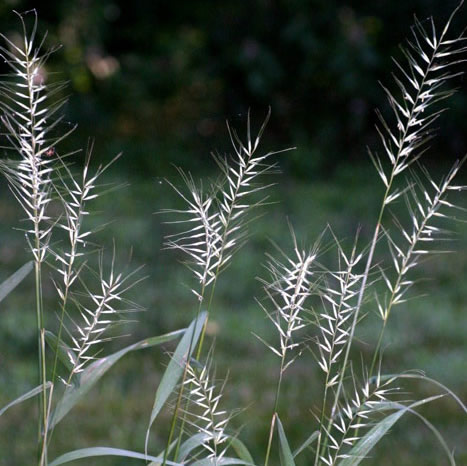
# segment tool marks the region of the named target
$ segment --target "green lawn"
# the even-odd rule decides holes
[[[264,276],[265,252],[274,252],[273,242],[287,250],[290,246],[289,221],[302,245],[311,245],[328,223],[348,247],[360,226],[362,240],[371,235],[382,189],[371,169],[349,168],[339,171],[335,177],[307,183],[299,182],[284,175],[274,179],[277,185],[270,190],[270,204],[256,213],[264,214],[251,225],[249,240],[222,276],[217,286],[209,335],[215,343],[216,374],[219,379],[229,376],[223,401],[225,409],[241,409],[231,422],[260,464],[265,452],[278,366],[277,358],[253,336],[252,331],[269,340],[276,337],[255,299],[264,295],[256,276]],[[178,201],[169,186],[159,179],[147,180],[133,179],[129,186],[97,201],[95,207],[101,214],[91,221],[112,223],[97,236],[111,250],[113,238],[123,262],[131,253],[133,267],[145,264],[144,274],[149,277],[133,291],[132,298],[147,309],[123,332],[131,335],[113,343],[114,349],[145,337],[155,335],[186,326],[193,317],[197,304],[190,290],[191,275],[180,263],[177,253],[162,250],[163,236],[173,230],[173,225],[161,223],[169,218],[152,214],[163,208],[175,207]],[[412,299],[392,314],[385,342],[383,372],[390,373],[419,369],[453,389],[461,398],[466,399],[465,370],[465,351],[467,287],[467,229],[465,224],[454,224],[458,239],[450,247],[456,250],[455,254],[432,257],[415,272],[419,281],[412,291]],[[71,449],[93,446],[111,446],[143,451],[145,433],[156,387],[174,345],[166,345],[162,350],[158,347],[127,356],[90,393],[86,403],[78,406],[55,430],[51,450],[52,457]],[[32,275],[0,305],[0,406],[36,385],[36,341],[33,305],[33,279]],[[306,352],[287,373],[279,412],[293,449],[314,430],[316,424],[313,414],[319,407],[322,376],[311,353]],[[415,416],[407,416],[380,444],[366,464],[435,465],[445,464],[446,460],[431,431]],[[0,420],[0,465],[11,466],[33,464],[37,431],[36,404],[30,401],[8,411]],[[28,259],[21,232],[13,230],[21,215],[2,181],[0,204],[0,280],[5,278]],[[455,453],[459,465],[467,462],[465,415],[453,401],[447,397],[423,409],[423,413],[438,427]],[[368,306],[369,317],[363,322],[355,346],[355,362],[371,357],[379,323]],[[169,413],[153,425],[150,451],[157,454],[165,445]],[[407,399],[430,396],[440,392],[432,386],[419,383],[406,383]],[[110,458],[81,464],[128,465],[134,463]],[[46,309],[53,296],[53,287],[45,284]],[[298,464],[309,464],[311,454],[304,454]],[[49,307],[50,319],[55,311]],[[330,260],[326,253],[322,261]],[[175,173],[172,182],[178,183]]]

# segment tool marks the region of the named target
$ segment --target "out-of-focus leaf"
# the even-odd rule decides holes
[[[291,450],[288,442],[281,422],[278,416],[276,414],[277,426],[279,435],[280,447],[280,460],[282,466],[295,466],[295,464]]]
[[[446,386],[440,382],[436,380],[419,373],[413,372],[404,372],[406,373],[381,375],[380,378],[382,380],[387,380],[392,378],[396,378],[401,379],[401,378],[412,379],[419,379],[428,382],[437,386],[442,389],[456,401],[466,414],[467,412],[467,407],[457,395],[450,389]]]
[[[43,385],[40,385],[22,395],[6,405],[2,408],[0,410],[0,416],[11,407],[24,401],[41,393],[44,389]],[[51,383],[50,381],[45,384],[45,389],[49,389],[52,385],[52,381]]]
[[[365,434],[353,447],[347,454],[349,456],[340,462],[340,466],[356,466],[362,461],[385,434],[405,413],[410,411],[414,408],[438,399],[444,395],[438,395],[415,402],[408,406],[405,406],[398,403],[384,402],[381,403],[381,410],[377,406],[375,410],[382,411],[392,409],[397,409],[397,411],[389,415],[380,421]]]
[[[209,438],[208,434],[201,432],[193,435],[189,438],[181,445],[178,457],[180,461],[184,462],[190,453],[198,447],[202,445],[207,438]]]
[[[152,410],[149,424],[147,430],[145,444],[145,451],[147,451],[150,429],[154,421],[157,416],[177,384],[183,372],[185,362],[191,355],[197,343],[203,326],[207,316],[207,312],[201,312],[198,317],[194,319],[190,325],[186,330],[184,335],[178,345],[164,373],[155,395],[155,399]]]
[[[242,441],[236,437],[232,437],[229,441],[230,441],[230,444],[235,451],[239,457],[241,459],[248,463],[253,464],[254,464],[254,461],[249,451]]]
[[[153,461],[156,465],[162,464],[163,459],[159,457],[156,457],[132,451],[122,449],[106,447],[93,447],[91,448],[85,448],[66,453],[57,458],[48,465],[51,466],[57,466],[81,459],[86,458],[102,456],[114,456],[131,458],[144,460],[145,461]],[[181,464],[170,461],[166,461],[167,464],[171,466],[182,466]]]
[[[319,435],[319,431],[314,431],[305,441],[302,445],[293,452],[293,456],[294,458],[297,456],[311,444],[317,439]]]
[[[9,277],[4,281],[0,285],[0,302],[17,286],[18,286],[25,277],[30,273],[33,268],[33,263],[34,262],[30,261],[25,264]]]

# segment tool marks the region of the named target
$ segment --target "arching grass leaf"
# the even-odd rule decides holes
[[[25,264],[9,277],[4,281],[0,285],[0,302],[15,288],[19,285],[24,278],[30,273],[33,268],[33,263],[34,262],[30,261]]]
[[[302,445],[293,452],[293,456],[294,458],[300,454],[303,451],[317,439],[319,435],[319,431],[314,431],[305,441]]]
[[[147,429],[145,445],[145,451],[147,451],[148,440],[151,426],[170,395],[176,386],[183,372],[185,362],[191,355],[197,343],[203,326],[207,316],[207,312],[201,312],[197,318],[193,320],[189,327],[186,330],[184,335],[178,345],[164,373],[155,395],[155,399],[152,410],[149,424]]]
[[[72,451],[60,456],[49,464],[49,466],[57,466],[81,459],[86,458],[102,456],[114,456],[138,459],[145,461],[152,461],[156,464],[162,464],[163,458],[159,457],[156,457],[128,450],[106,447],[93,447],[91,448],[86,448]],[[167,464],[171,466],[182,466],[181,464],[170,461],[166,461]],[[81,463],[85,465],[85,462]]]
[[[39,385],[33,389],[17,398],[3,407],[0,411],[0,416],[11,407],[22,402],[39,394],[43,391],[44,388],[43,385]],[[52,383],[48,381],[45,385],[45,389],[49,389],[52,385]]]
[[[190,453],[198,447],[203,445],[205,441],[209,438],[208,434],[201,432],[193,435],[189,438],[181,445],[178,457],[180,461],[184,462]]]
[[[186,329],[182,329],[159,336],[146,339],[128,346],[108,356],[96,360],[81,372],[78,385],[67,387],[63,396],[56,408],[49,426],[49,429],[54,427],[73,407],[97,382],[120,358],[129,352],[150,347],[168,342],[178,337],[184,333]]]
[[[242,441],[238,438],[233,436],[230,440],[230,444],[231,446],[235,451],[239,457],[241,459],[248,463],[253,464],[254,464],[254,461],[249,451]]]
[[[404,414],[413,410],[413,408],[417,407],[440,398],[445,395],[439,395],[427,398],[413,403],[409,406],[405,406],[398,403],[384,402],[381,403],[381,409],[375,408],[380,411],[391,409],[397,409],[397,411],[389,415],[380,421],[359,440],[348,453],[349,457],[345,458],[340,462],[340,466],[356,466],[364,459],[386,433]]]
[[[281,422],[278,416],[276,414],[278,433],[279,433],[280,449],[280,460],[282,466],[295,466],[295,464],[293,456],[287,439]]]

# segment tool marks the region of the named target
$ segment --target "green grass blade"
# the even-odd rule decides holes
[[[162,464],[162,458],[148,455],[128,450],[106,447],[93,447],[91,448],[85,448],[66,453],[57,458],[48,465],[51,466],[57,466],[81,459],[86,458],[102,456],[114,456],[138,459],[145,461],[152,461],[156,464]],[[179,463],[176,463],[171,461],[167,461],[167,464],[173,466],[183,466]]]
[[[170,445],[168,449],[168,454],[170,454],[173,450],[173,449],[176,445],[178,440],[176,438]],[[165,449],[164,448],[157,456],[157,457],[161,457],[163,458],[165,453]],[[157,464],[152,462],[147,466],[158,466],[159,464],[158,462]]]
[[[49,426],[49,429],[54,427],[74,406],[80,399],[84,397],[87,393],[108,370],[123,356],[129,352],[154,346],[170,341],[178,337],[184,333],[186,329],[182,329],[159,336],[146,339],[128,346],[108,356],[98,359],[91,364],[80,374],[79,385],[67,387],[62,398],[58,403]]]
[[[388,416],[382,420],[369,431],[368,431],[366,435],[360,439],[352,449],[348,453],[352,457],[345,458],[340,464],[340,466],[355,466],[359,464],[386,433],[403,415],[406,411],[400,410]]]
[[[446,394],[452,397],[462,409],[467,414],[467,407],[457,395],[450,389],[446,386],[440,382],[425,375],[417,373],[405,372],[407,373],[393,374],[389,374],[380,376],[380,380],[388,380],[392,378],[395,379],[395,378],[399,379],[403,378],[410,379],[419,379],[429,383],[433,384],[442,389],[446,392]]]
[[[300,454],[303,451],[317,439],[319,435],[319,431],[314,431],[305,441],[302,445],[293,452],[293,456],[294,458]]]
[[[397,409],[397,411],[391,414],[380,421],[361,438],[348,453],[349,457],[342,460],[339,464],[341,466],[356,466],[362,461],[386,433],[404,414],[413,410],[413,408],[417,407],[440,398],[445,395],[439,395],[427,398],[413,403],[409,406],[405,406],[398,403],[388,402],[382,402],[381,407],[377,407],[376,410],[381,411],[391,409]]]
[[[25,264],[9,277],[4,281],[0,285],[0,302],[15,288],[19,285],[24,278],[32,271],[33,267],[33,261],[30,261]]]
[[[295,462],[288,442],[281,422],[278,415],[276,415],[278,432],[279,433],[280,449],[280,458],[282,466],[295,466]]]
[[[249,451],[242,441],[238,438],[233,436],[230,440],[230,444],[231,446],[235,451],[239,458],[250,464],[254,464],[254,461]]]
[[[44,386],[40,385],[31,390],[12,401],[0,409],[0,416],[6,411],[13,406],[18,404],[41,393],[42,393]],[[50,388],[53,384],[51,382],[47,382],[45,385],[46,389]]]
[[[178,458],[181,462],[185,461],[189,454],[198,447],[202,445],[209,436],[205,433],[199,432],[201,433],[194,434],[183,443],[180,448]]]
[[[185,362],[190,356],[196,346],[198,340],[207,315],[207,312],[202,312],[190,325],[186,330],[184,335],[178,345],[164,373],[161,381],[157,389],[149,423],[146,435],[146,449],[147,447],[149,434],[152,424],[169,397],[174,390],[183,372]]]

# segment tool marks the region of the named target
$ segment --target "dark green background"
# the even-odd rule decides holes
[[[457,4],[457,0],[381,1],[340,2],[331,0],[235,1],[70,1],[30,2],[9,0],[0,5],[0,29],[6,33],[18,30],[19,23],[10,10],[24,11],[36,7],[40,16],[40,31],[48,31],[47,44],[62,44],[64,48],[52,57],[48,71],[70,82],[70,99],[66,118],[79,124],[76,139],[69,143],[73,148],[89,137],[95,137],[98,157],[107,157],[109,153],[124,151],[126,168],[139,173],[165,175],[169,164],[178,163],[190,168],[204,167],[212,149],[225,150],[225,120],[243,121],[249,108],[257,122],[272,107],[272,118],[268,140],[276,146],[298,146],[299,150],[287,157],[283,166],[290,174],[307,179],[332,174],[339,163],[366,162],[366,147],[377,144],[374,128],[376,106],[386,111],[387,105],[379,81],[391,86],[390,72],[395,70],[390,57],[402,58],[398,46],[409,35],[414,13],[428,27],[427,17],[433,14],[441,25]],[[434,157],[449,158],[467,151],[465,108],[467,101],[463,77],[456,84],[462,88],[457,98],[449,103],[451,110],[443,121]],[[457,22],[459,32],[465,12],[461,12]]]

